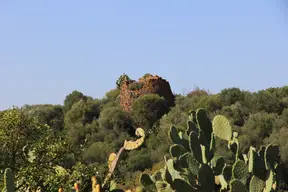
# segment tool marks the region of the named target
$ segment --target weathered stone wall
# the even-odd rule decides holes
[[[137,82],[137,83],[141,84],[141,88],[134,90],[130,90],[129,85],[131,85],[131,83],[135,83],[136,81],[125,81],[122,85],[120,89],[120,103],[123,109],[124,110],[129,111],[134,100],[142,95],[147,94],[158,94],[158,95],[163,97],[167,102],[169,106],[174,106],[174,96],[171,90],[171,88],[169,82],[156,75],[152,76],[153,75],[146,77],[144,78],[146,79],[140,78]]]

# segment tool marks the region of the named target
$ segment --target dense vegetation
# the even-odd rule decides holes
[[[288,86],[277,88],[271,88],[252,93],[235,88],[227,88],[216,94],[212,94],[198,88],[186,95],[175,95],[175,106],[170,108],[166,114],[160,113],[165,106],[165,101],[162,97],[152,94],[147,94],[136,99],[130,112],[122,111],[119,100],[119,89],[116,88],[106,93],[105,97],[101,99],[95,99],[78,91],[74,91],[66,96],[63,105],[27,105],[21,108],[17,107],[0,112],[0,168],[3,174],[6,168],[11,168],[18,191],[23,191],[29,186],[31,191],[39,187],[44,191],[57,191],[61,185],[65,191],[69,191],[75,182],[80,183],[81,191],[91,191],[91,175],[101,179],[105,178],[108,168],[107,161],[110,154],[115,153],[122,147],[125,140],[136,140],[135,128],[142,127],[146,135],[145,141],[140,148],[127,152],[123,152],[114,173],[114,179],[120,189],[132,189],[140,185],[139,178],[143,172],[151,174],[165,166],[164,156],[171,157],[169,150],[173,143],[168,135],[171,125],[175,125],[180,130],[186,132],[187,122],[191,110],[202,108],[206,110],[208,116],[211,120],[218,115],[226,116],[232,126],[232,130],[239,133],[238,139],[240,143],[239,152],[247,154],[252,146],[258,149],[263,145],[278,144],[280,151],[280,160],[283,166],[282,182],[280,188],[288,190],[288,144],[287,140],[288,134]],[[235,160],[232,154],[227,147],[227,141],[215,138],[215,154],[220,155],[228,162]],[[3,188],[5,182],[1,176],[0,187]],[[120,86],[119,81],[116,86]]]

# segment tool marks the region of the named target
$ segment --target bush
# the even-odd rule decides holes
[[[139,82],[134,82],[130,84],[129,85],[129,89],[133,91],[134,90],[138,90],[142,88],[144,84],[145,83]]]
[[[220,92],[220,96],[221,100],[222,101],[224,105],[228,105],[229,106],[237,102],[238,101],[243,101],[244,98],[242,93],[240,89],[238,88],[232,87],[234,88],[230,88],[224,89]]]
[[[72,108],[73,104],[74,104],[81,100],[81,99],[85,97],[83,94],[83,93],[80,92],[75,90],[76,91],[74,91],[68,95],[66,97],[64,101],[64,107],[63,107],[65,112],[67,112]]]
[[[142,96],[141,96],[135,100],[132,104],[132,107],[131,116],[135,125],[135,126],[140,127],[146,128],[146,130],[151,129],[154,123],[161,118],[164,114],[168,112],[169,108],[165,99],[155,94],[146,94]]]
[[[274,124],[275,121],[277,117],[276,114],[269,114],[265,112],[261,112],[254,114],[250,115],[249,119],[245,122],[244,127],[241,128],[240,133],[241,131],[241,136],[239,137],[242,147],[243,150],[248,150],[250,146],[253,146],[257,148],[264,143],[264,139],[269,137],[269,136],[272,132]]]
[[[129,76],[128,75],[124,73],[124,74],[121,75],[116,82],[117,89],[120,89],[123,83],[123,82],[131,80]]]
[[[115,151],[108,143],[104,142],[96,142],[94,143],[84,151],[83,156],[83,158],[84,162],[89,163],[89,164],[97,162],[100,163],[105,163],[106,165],[107,158],[111,152]]]
[[[72,124],[79,122],[83,123],[84,125],[88,123],[91,123],[94,119],[98,119],[98,118],[100,114],[100,103],[98,100],[86,99],[81,99],[81,100],[74,104],[70,110],[65,116],[64,122],[66,127]]]
[[[130,132],[132,128],[132,123],[127,113],[126,113],[119,107],[109,107],[111,108],[106,108],[100,113],[100,117],[98,120],[100,129],[111,130],[117,130],[126,131]]]
[[[146,79],[147,77],[152,76],[150,73],[147,73],[143,75],[142,79]]]

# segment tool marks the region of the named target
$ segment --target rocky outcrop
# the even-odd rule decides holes
[[[174,106],[174,96],[171,90],[169,82],[162,78],[156,75],[145,75],[144,77],[139,79],[138,81],[132,80],[127,80],[123,82],[120,88],[120,103],[124,111],[129,111],[134,100],[141,96],[145,94],[157,94],[162,97],[166,100],[169,106],[169,107]]]

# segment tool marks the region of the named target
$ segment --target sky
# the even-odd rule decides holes
[[[242,90],[255,91],[272,87],[278,87],[287,85],[288,61],[288,8],[282,0],[263,0],[219,1],[203,0],[199,1],[185,0],[178,1],[168,0],[116,0],[83,1],[75,0],[51,0],[47,1],[31,0],[20,1],[0,0],[0,110],[27,104],[62,104],[66,96],[74,90],[80,91],[84,94],[97,98],[101,98],[110,90],[115,88],[115,82],[121,74],[126,73],[133,79],[137,79],[147,73],[156,74],[169,81],[173,93],[186,94],[197,86],[213,93],[219,93],[223,88],[237,87]]]

